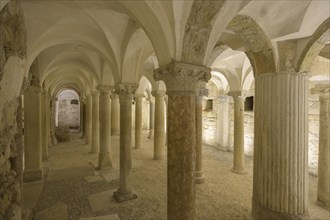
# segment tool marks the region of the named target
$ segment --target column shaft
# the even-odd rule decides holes
[[[136,96],[135,99],[135,148],[138,149],[141,147],[142,143],[142,96]]]
[[[244,150],[244,102],[245,98],[242,96],[234,96],[234,158],[233,167],[232,171],[239,174],[244,174],[245,172],[245,167],[244,163],[245,159]]]
[[[202,113],[203,115],[202,106],[202,100],[203,102],[202,95],[197,94],[196,99],[196,144],[196,183],[199,184],[205,182],[205,179],[203,174],[202,161]]]
[[[41,95],[41,128],[42,152],[42,158],[43,160],[47,160],[48,158],[48,142],[47,123],[47,96],[46,92],[42,92]]]
[[[148,139],[152,139],[154,135],[154,113],[155,115],[154,110],[154,103],[151,99],[150,101],[150,110],[149,114],[150,112],[149,117],[149,132]]]
[[[293,73],[258,74],[255,83],[255,137],[253,183],[253,216],[257,219],[300,219],[305,217],[308,212],[308,161],[307,157],[308,151],[308,107],[307,90],[308,88],[306,75]]]
[[[221,149],[228,150],[229,150],[230,125],[230,120],[229,101],[229,96],[220,96],[217,102],[218,106],[217,117],[217,143]]]
[[[324,207],[330,210],[330,201],[329,203],[330,192],[329,188],[330,182],[330,135],[329,137],[330,131],[330,116],[329,97],[320,96],[320,105],[319,140],[319,147],[318,170],[318,180],[317,197],[317,201]]]
[[[41,119],[41,97],[40,88],[32,86],[24,92],[24,137],[25,141],[24,158],[25,167],[24,174],[23,178],[25,182],[31,181],[42,180],[42,145],[41,130],[42,126]]]
[[[92,103],[93,103],[92,118],[92,144],[91,153],[99,153],[100,143],[100,135],[99,130],[100,132],[99,123],[99,92],[93,92]]]
[[[112,98],[111,103],[111,134],[114,135],[119,135],[120,127],[120,118],[119,103],[119,99],[117,95],[116,94],[112,94],[111,97]]]
[[[154,141],[154,158],[155,160],[159,160],[163,159],[165,152],[165,124],[164,103],[164,99],[165,93],[157,92],[156,91],[154,95],[155,97],[155,120]]]
[[[86,125],[85,129],[86,137],[86,144],[92,144],[92,110],[93,112],[92,105],[92,97],[91,95],[87,95],[86,98]]]
[[[100,129],[100,146],[99,161],[98,168],[101,169],[111,169],[112,167],[111,154],[111,123],[110,116],[111,118],[110,109],[111,109],[110,102],[110,90],[108,91],[101,91],[99,103]]]
[[[56,103],[55,99],[51,99],[51,114],[50,125],[50,129],[52,145],[55,146],[57,143],[57,139],[55,133],[55,128],[56,124],[55,126],[56,110]]]
[[[130,186],[130,180],[129,175],[132,168],[131,147],[132,149],[132,102],[136,86],[131,85],[119,84],[116,89],[117,93],[119,93],[120,105],[120,165],[119,186],[118,190],[114,194],[115,199],[119,202],[137,198],[137,194],[134,194]]]

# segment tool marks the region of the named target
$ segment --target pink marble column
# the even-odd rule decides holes
[[[195,112],[196,104],[195,105],[196,97],[195,91],[198,81],[202,81],[207,82],[211,77],[210,70],[206,67],[183,63],[174,62],[170,64],[154,71],[154,76],[155,80],[163,80],[166,84],[168,99],[168,144],[167,167],[167,218],[171,220],[184,219],[195,219],[195,201],[196,155],[196,116]]]

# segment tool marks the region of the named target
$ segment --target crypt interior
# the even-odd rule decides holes
[[[323,220],[330,219],[330,62],[330,2],[318,0],[291,1],[227,0],[101,0],[0,0],[0,220],[124,220],[129,219],[146,220],[206,220],[260,219],[293,220],[298,219]]]

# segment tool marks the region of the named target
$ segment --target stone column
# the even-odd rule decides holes
[[[50,129],[52,144],[54,147],[57,143],[57,139],[55,134],[55,130],[56,124],[55,126],[56,114],[56,99],[52,98],[51,101],[51,114]]]
[[[43,91],[45,92],[41,92],[41,131],[41,140],[42,148],[42,160],[47,160],[48,158],[48,142],[47,123],[47,92]]]
[[[319,205],[329,210],[330,210],[330,204],[329,200],[330,196],[330,140],[330,107],[329,84],[319,84],[321,85],[316,85],[316,87],[312,89],[312,93],[319,95],[320,104],[319,135],[319,146],[318,169],[318,178],[317,197],[317,201]]]
[[[221,95],[216,99],[217,107],[217,131],[216,136],[217,134],[217,143],[220,148],[225,150],[229,150],[230,144],[229,139],[230,141],[230,113],[229,108],[230,110],[229,96],[225,95]]]
[[[196,114],[196,183],[199,184],[206,182],[203,174],[202,163],[202,120],[203,110],[202,106],[203,96],[207,96],[208,95],[208,91],[209,90],[200,88],[196,90],[196,110],[195,108]]]
[[[41,119],[41,88],[37,86],[31,86],[24,92],[24,141],[24,160],[25,166],[24,174],[23,178],[25,182],[31,181],[42,180],[42,145],[41,130],[42,126]]]
[[[285,73],[274,73],[257,75],[255,81],[255,140],[253,174],[253,199],[252,212],[255,219],[301,219],[307,217],[308,213],[308,97],[307,93],[308,89],[307,76],[301,73],[283,72]]]
[[[154,132],[154,160],[159,160],[163,159],[165,152],[165,116],[164,112],[165,108],[164,103],[165,91],[152,91],[152,94],[155,98],[155,118],[154,125],[155,123]]]
[[[98,86],[98,88],[96,88],[100,91],[99,106],[99,119],[100,141],[100,149],[99,158],[98,169],[111,169],[112,167],[111,152],[111,121],[110,116],[111,118],[110,109],[111,111],[110,98],[110,94],[112,87],[108,86]]]
[[[195,88],[198,81],[207,81],[211,78],[210,69],[200,66],[183,63],[174,62],[170,64],[154,71],[154,76],[155,80],[163,80],[167,86],[168,104],[168,136],[167,169],[167,218],[171,220],[182,219],[195,219],[195,183],[196,151],[196,135],[195,102]]]
[[[100,142],[99,123],[99,92],[96,92],[96,91],[92,93],[92,109],[93,107],[92,114],[92,142],[91,153],[99,153]]]
[[[138,149],[141,147],[142,143],[142,98],[145,96],[141,94],[135,96],[135,148]]]
[[[85,138],[86,136],[86,99],[85,97],[81,97],[80,102],[80,128],[81,134],[80,138]]]
[[[152,139],[154,135],[154,113],[155,115],[154,110],[154,100],[153,102],[151,95],[150,97],[150,101],[149,99],[150,105],[149,120],[149,132],[148,139]]]
[[[234,153],[233,166],[232,170],[234,173],[241,174],[245,174],[245,166],[244,141],[244,106],[245,96],[244,92],[240,91],[234,91],[229,93],[229,95],[233,97],[234,103]]]
[[[130,180],[129,175],[132,168],[131,150],[132,142],[132,103],[134,95],[136,88],[136,84],[125,84],[121,83],[116,85],[116,92],[119,96],[120,106],[120,151],[120,169],[119,184],[119,188],[114,194],[115,199],[120,202],[137,198],[137,194],[134,194],[130,186]]]
[[[111,93],[111,134],[114,135],[119,135],[120,127],[120,118],[119,103],[119,99],[117,94],[113,93],[112,95]]]
[[[85,129],[86,137],[86,144],[92,144],[92,96],[90,95],[86,95],[86,125]]]
[[[47,140],[48,146],[52,146],[51,128],[51,116],[52,118],[51,109],[51,98],[48,93],[46,96],[46,126]]]

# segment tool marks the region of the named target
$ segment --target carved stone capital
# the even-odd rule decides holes
[[[228,95],[233,97],[234,101],[237,99],[241,99],[246,100],[244,99],[248,96],[249,92],[247,91],[230,91],[228,94]]]
[[[95,96],[99,96],[100,95],[99,91],[93,91],[92,94],[93,98]]]
[[[115,90],[119,97],[120,102],[129,102],[131,103],[134,97],[136,89],[137,89],[137,85],[136,84],[122,83],[117,83],[115,86]]]
[[[196,96],[199,97],[208,96],[209,94],[209,93],[208,89],[204,88],[197,88],[196,91]]]
[[[155,90],[151,92],[152,96],[165,96],[166,95],[166,91],[156,90]]]
[[[162,80],[165,84],[167,89],[167,95],[174,94],[190,94],[188,95],[195,94],[196,85],[200,80],[205,82],[209,81],[211,77],[211,72],[210,74],[211,69],[201,66],[191,64],[175,62],[173,62],[168,65],[155,70],[154,71],[154,79],[158,81],[158,80]]]
[[[219,95],[215,100],[217,104],[229,103],[230,101],[230,99],[228,95]]]
[[[311,89],[311,94],[316,95],[318,95],[320,99],[321,102],[323,98],[324,99],[329,99],[330,97],[330,84],[315,84],[315,87]]]
[[[109,96],[113,88],[113,86],[102,85],[98,85],[96,88],[99,92],[100,90],[101,95],[108,95],[109,93]]]

